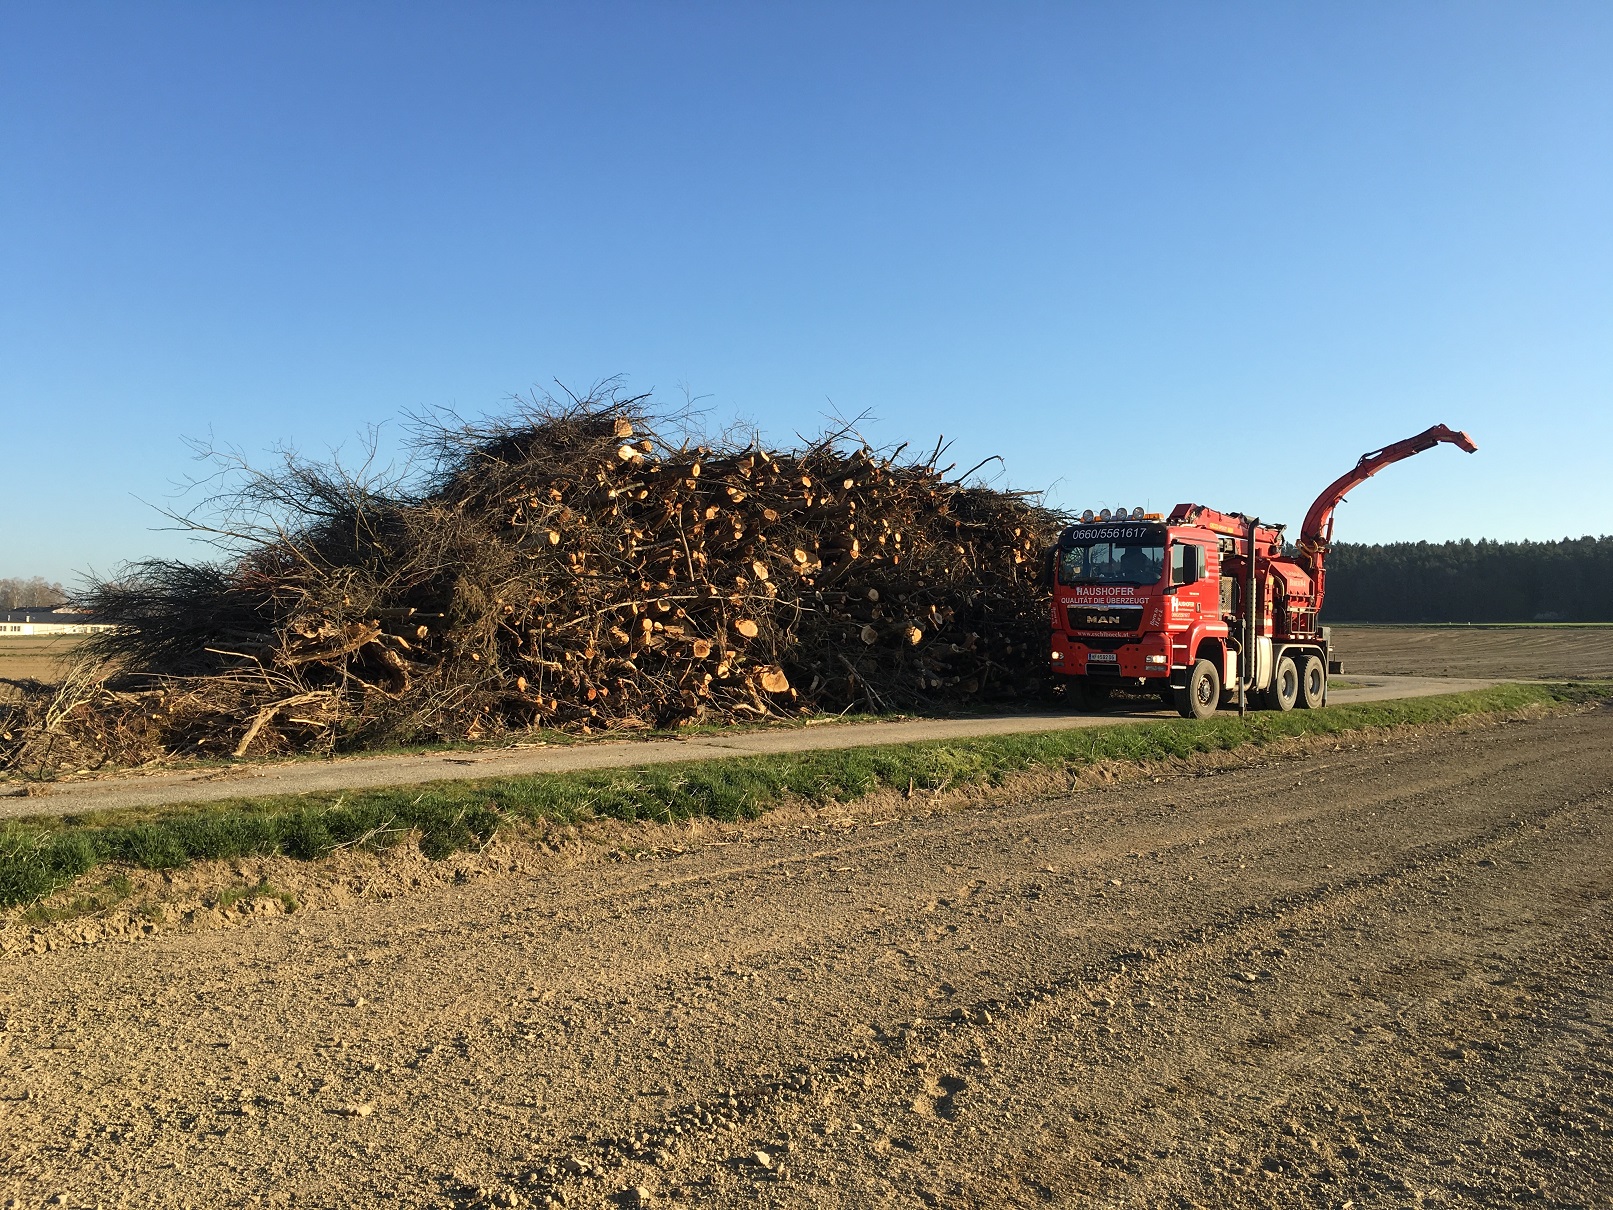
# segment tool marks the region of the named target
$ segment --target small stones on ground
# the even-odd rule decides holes
[[[334,1111],[341,1116],[348,1117],[367,1117],[373,1114],[375,1108],[373,1103],[354,1103],[341,1106]]]
[[[525,1198],[515,1189],[503,1186],[495,1187],[482,1187],[468,1184],[461,1187],[461,1204],[476,1208],[495,1207],[501,1210],[517,1210],[527,1204]]]
[[[768,1151],[759,1149],[752,1153],[751,1158],[756,1165],[764,1169],[771,1169],[774,1163],[774,1158]]]

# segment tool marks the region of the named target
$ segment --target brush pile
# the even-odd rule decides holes
[[[230,542],[231,557],[217,564],[141,563],[119,581],[95,585],[79,606],[124,627],[95,639],[95,653],[123,670],[111,681],[61,691],[4,724],[0,760],[51,764],[350,750],[395,743],[487,738],[535,727],[593,730],[752,720],[810,712],[942,710],[1038,694],[1045,688],[1046,593],[1037,585],[1039,553],[1056,533],[1060,518],[1024,496],[948,481],[949,468],[875,451],[841,431],[787,453],[736,442],[661,439],[644,399],[534,404],[511,422],[430,430],[422,440],[432,468],[412,492],[292,458],[274,474],[251,472],[210,528]]]

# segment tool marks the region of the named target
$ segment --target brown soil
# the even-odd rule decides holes
[[[0,958],[0,1197],[75,1205],[603,1205],[614,1197],[666,1205],[971,1206],[1607,1205],[1613,1197],[1612,847],[1608,833],[1613,709],[1500,726],[1481,726],[1056,797],[1021,795],[871,818],[798,815],[745,828],[643,833],[641,860],[603,861],[600,848],[558,850],[551,859],[333,909]]]
[[[64,667],[83,640],[77,636],[55,636],[51,637],[0,637],[0,680],[37,680],[50,685],[60,680]],[[0,684],[0,701],[13,692],[10,686]]]
[[[1584,680],[1613,678],[1613,627],[1415,627],[1339,626],[1332,628],[1336,648],[1343,657],[1346,677],[1361,673],[1446,677],[1485,676],[1506,679]]]

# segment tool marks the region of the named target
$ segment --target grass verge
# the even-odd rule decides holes
[[[1374,728],[1447,722],[1531,708],[1579,704],[1613,697],[1613,684],[1508,684],[1470,693],[1329,707],[1322,710],[1221,716],[1202,722],[1183,720],[1120,723],[1084,729],[743,757],[631,768],[440,783],[345,793],[244,799],[195,806],[16,819],[0,825],[0,908],[36,902],[101,865],[116,863],[161,870],[192,862],[278,854],[311,861],[346,847],[382,848],[414,835],[428,857],[484,845],[501,828],[606,818],[667,822],[698,816],[732,821],[757,817],[784,796],[845,803],[884,788],[942,789],[997,784],[1016,774],[1043,768],[1079,769],[1102,761],[1150,762],[1310,736],[1333,735]]]
[[[315,752],[276,753],[242,758],[223,756],[190,756],[162,758],[136,766],[96,765],[96,772],[111,772],[127,768],[169,768],[190,770],[239,769],[248,765],[275,765],[328,762],[333,755],[373,757],[393,755],[430,755],[452,752],[495,752],[534,747],[575,747],[593,743],[618,743],[624,738],[678,738],[714,734],[752,733],[773,730],[892,721],[922,716],[911,714],[873,714],[860,711],[833,715],[798,715],[774,716],[752,722],[689,724],[666,730],[603,730],[581,733],[540,727],[524,732],[502,734],[491,740],[439,740],[419,743],[391,742],[333,753]],[[63,770],[37,767],[0,770],[0,774],[27,783],[47,783],[57,780]],[[987,717],[1009,712],[981,709],[952,717]]]

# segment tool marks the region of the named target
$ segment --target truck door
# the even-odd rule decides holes
[[[1190,541],[1178,541],[1172,545],[1171,556],[1170,584],[1175,590],[1176,603],[1173,608],[1174,619],[1192,624],[1201,618],[1218,619],[1220,615],[1218,587],[1210,561],[1210,553],[1205,546]]]

